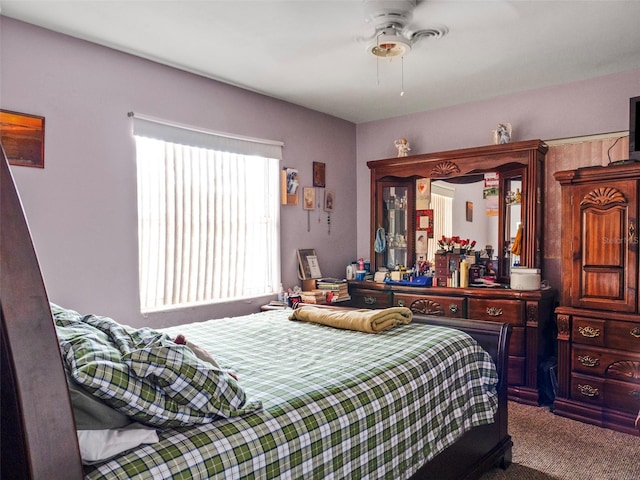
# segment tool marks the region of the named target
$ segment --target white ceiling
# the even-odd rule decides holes
[[[505,94],[595,77],[640,67],[640,0],[541,1],[419,0],[410,26],[416,29],[445,25],[450,31],[440,39],[423,39],[404,59],[380,60],[365,51],[366,43],[357,39],[373,35],[373,27],[365,21],[365,9],[361,0],[242,0],[228,1],[206,0],[92,0],[0,0],[3,15],[84,39],[359,123],[485,99]],[[403,69],[405,95],[401,96]]]

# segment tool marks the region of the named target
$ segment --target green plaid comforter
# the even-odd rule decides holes
[[[403,325],[379,334],[367,334],[289,320],[287,311],[271,311],[242,317],[216,320],[163,329],[172,336],[182,333],[191,341],[208,349],[222,366],[233,370],[249,398],[262,402],[263,410],[240,417],[218,419],[209,424],[159,430],[160,443],[138,447],[119,458],[86,469],[87,479],[118,478],[245,479],[408,478],[424,463],[446,448],[473,426],[492,422],[497,406],[497,372],[489,356],[467,334],[446,328],[416,324]]]
[[[225,372],[199,360],[189,348],[174,343],[167,335],[149,328],[136,329],[120,324],[109,318],[82,314],[52,304],[52,310],[65,369],[74,381],[115,409],[135,420],[153,426],[162,427],[190,425],[211,422],[214,418],[237,416],[261,409],[260,402],[247,401],[244,391],[236,381]]]

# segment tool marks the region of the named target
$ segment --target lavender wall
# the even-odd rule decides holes
[[[326,186],[336,191],[336,208],[331,219],[331,235],[327,231],[326,215],[313,212],[310,233],[307,229],[307,214],[300,205],[281,207],[282,271],[285,287],[297,284],[295,248],[316,248],[324,275],[344,275],[345,266],[355,255],[356,196],[354,187],[355,167],[355,124],[115,51],[0,16],[0,108],[45,116],[45,169],[11,167],[25,208],[51,301],[85,313],[92,312],[113,317],[132,325],[164,325],[257,311],[264,300],[221,305],[143,316],[139,313],[137,266],[136,182],[134,148],[129,111],[218,131],[285,142],[282,165],[299,169],[303,186],[311,185],[312,161],[326,162]]]
[[[357,126],[358,231],[357,252],[359,256],[367,255],[370,250],[370,177],[366,161],[396,156],[393,140],[403,136],[409,140],[412,154],[416,154],[479,146],[492,143],[492,131],[499,122],[512,122],[514,141],[533,139],[550,140],[629,130],[629,98],[640,95],[640,69],[621,73],[559,86],[507,95],[489,100],[395,118],[361,124]],[[558,258],[547,259],[545,255],[545,271],[557,287],[560,276]],[[575,168],[583,165],[573,165],[569,167],[547,163],[545,178],[553,180],[552,173],[558,169]],[[545,212],[557,209],[557,205],[545,205]],[[592,158],[584,158],[584,166],[595,163]]]
[[[514,140],[540,138],[545,140],[627,130],[628,126],[628,98],[640,95],[640,70],[401,117],[355,125],[348,122],[9,19],[0,16],[0,104],[1,108],[46,116],[46,169],[12,167],[25,208],[51,300],[78,310],[113,316],[128,324],[162,326],[187,321],[256,311],[262,300],[150,315],[147,319],[139,314],[137,291],[136,187],[134,149],[128,110],[214,130],[285,142],[283,166],[299,169],[304,185],[310,185],[312,161],[327,163],[327,187],[335,190],[337,207],[331,219],[331,235],[327,233],[326,216],[313,211],[308,233],[307,214],[300,205],[282,207],[282,264],[285,287],[297,283],[295,248],[317,248],[324,275],[343,276],[346,262],[370,253],[369,216],[370,191],[366,161],[394,156],[393,139],[408,137],[413,154],[490,144],[492,130],[498,122],[510,121],[514,128]],[[548,164],[546,178],[555,167]],[[409,92],[402,101],[412,101]]]

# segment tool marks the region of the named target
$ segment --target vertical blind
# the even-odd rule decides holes
[[[452,235],[453,205],[453,201],[452,197],[446,194],[446,190],[442,189],[442,194],[431,192],[431,207],[434,212],[434,236],[428,240],[428,259],[434,259],[438,246],[437,242],[444,236],[449,237]]]
[[[231,139],[186,129],[136,119],[133,124],[136,146],[138,189],[138,219],[140,298],[142,312],[192,305],[260,296],[273,293],[280,282],[279,191],[279,161],[281,146],[255,144],[245,140]],[[221,148],[238,150],[242,153],[219,150]],[[266,152],[269,157],[256,154]]]

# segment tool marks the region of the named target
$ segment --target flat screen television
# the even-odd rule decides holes
[[[631,160],[640,161],[640,97],[636,97],[630,98],[630,110],[629,133],[629,157]]]

